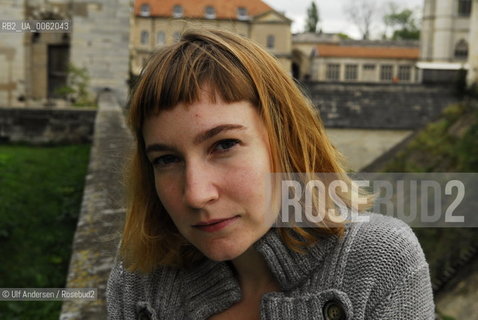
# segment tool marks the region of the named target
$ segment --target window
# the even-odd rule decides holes
[[[142,4],[140,8],[140,15],[143,16],[149,16],[150,14],[150,8],[149,4]]]
[[[458,14],[461,16],[470,16],[471,12],[472,0],[459,0],[458,3]]]
[[[183,15],[183,7],[180,5],[175,5],[173,8],[173,17],[178,18],[182,17]]]
[[[456,44],[454,54],[455,58],[460,59],[466,59],[468,56],[468,42],[462,39]]]
[[[205,9],[205,18],[208,19],[215,19],[216,17],[216,15],[215,8],[211,6],[206,6]]]
[[[377,65],[371,64],[364,64],[363,66],[363,70],[375,70],[376,66]]]
[[[269,49],[273,49],[275,46],[275,36],[273,35],[268,35],[267,38],[267,48]]]
[[[165,33],[161,31],[160,30],[157,34],[157,45],[164,45],[166,41],[165,40]]]
[[[401,81],[410,81],[411,79],[411,66],[407,65],[403,65],[398,67],[398,79]]]
[[[329,80],[339,80],[340,78],[340,65],[338,64],[327,64],[326,71],[326,79]]]
[[[180,40],[181,34],[181,33],[177,31],[173,33],[173,38],[174,42],[178,42]]]
[[[357,80],[358,76],[358,71],[357,73],[358,67],[359,66],[355,65],[347,64],[345,67],[345,80]]]
[[[248,20],[249,18],[247,10],[247,8],[242,7],[238,7],[240,8],[237,8],[237,18],[240,20]]]
[[[380,80],[385,81],[391,81],[393,77],[393,66],[391,65],[383,65],[381,66],[380,75]]]
[[[149,33],[150,32],[142,30],[144,31],[141,31],[141,35],[140,38],[141,44],[147,44],[149,41]]]

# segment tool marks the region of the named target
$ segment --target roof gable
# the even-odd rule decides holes
[[[291,23],[292,21],[282,14],[273,9],[258,15],[254,17],[254,21],[259,22],[274,22]]]

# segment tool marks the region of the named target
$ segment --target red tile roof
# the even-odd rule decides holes
[[[322,57],[340,57],[363,58],[372,58],[395,59],[419,59],[419,48],[395,47],[385,47],[363,46],[346,46],[326,44],[316,45],[317,52],[317,56]]]
[[[180,4],[183,8],[183,17],[198,18],[204,18],[205,6],[210,6],[215,7],[216,19],[237,19],[237,8],[242,7],[247,9],[247,14],[252,17],[264,13],[273,9],[268,5],[260,0],[135,0],[134,10],[135,15],[139,16],[142,4],[148,4],[150,7],[150,15],[155,16],[172,17],[173,7]]]

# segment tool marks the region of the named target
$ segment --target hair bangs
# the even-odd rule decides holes
[[[209,93],[210,101],[215,103],[217,96],[227,103],[247,101],[255,106],[259,106],[259,97],[251,76],[241,62],[228,48],[215,46],[200,40],[184,40],[174,45],[174,49],[160,50],[147,63],[140,77],[132,102],[132,107],[138,108],[142,117],[133,123],[133,127],[137,130],[141,129],[143,120],[161,111],[170,109],[179,104],[189,105],[198,101],[201,95],[201,91],[205,90]]]

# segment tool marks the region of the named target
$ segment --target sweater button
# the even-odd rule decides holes
[[[326,320],[345,320],[345,312],[342,306],[339,302],[335,300],[331,300],[326,303],[323,310],[324,316]]]

